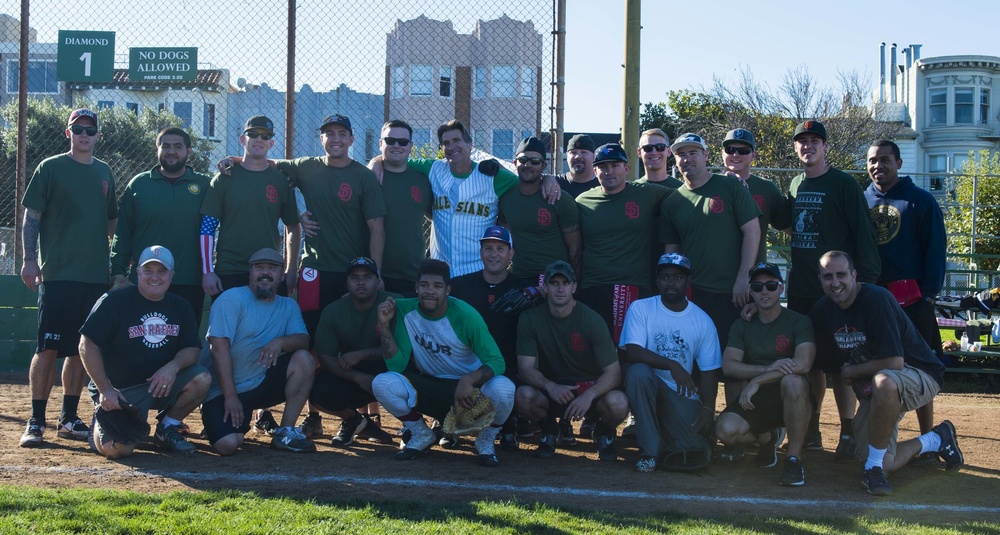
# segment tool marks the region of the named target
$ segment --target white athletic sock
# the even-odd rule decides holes
[[[165,427],[169,427],[173,426],[178,425],[182,422],[181,421],[171,418],[170,417],[165,415],[162,419],[163,426]]]
[[[941,436],[934,432],[929,432],[918,437],[921,447],[920,454],[931,452],[936,452],[940,450],[941,442]]]
[[[869,452],[868,457],[865,463],[865,471],[875,467],[883,468],[883,459],[888,449],[877,449],[873,446],[869,445]]]

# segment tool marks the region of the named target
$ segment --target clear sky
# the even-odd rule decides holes
[[[647,0],[642,4],[642,24],[640,101],[664,102],[666,91],[710,86],[713,75],[734,80],[741,66],[749,66],[757,78],[775,87],[788,68],[803,65],[824,85],[836,85],[838,70],[869,72],[873,89],[877,89],[880,44],[896,42],[901,49],[910,44],[922,44],[921,57],[971,54],[1000,56],[1000,42],[995,38],[1000,2],[989,0],[928,1],[838,0],[823,2],[746,1],[742,2]],[[567,131],[619,132],[621,126],[623,90],[624,26],[624,1],[567,0]],[[897,61],[905,61],[900,51]]]

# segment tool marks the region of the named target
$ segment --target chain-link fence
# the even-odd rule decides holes
[[[351,157],[364,162],[379,152],[380,127],[387,119],[404,119],[413,126],[414,146],[432,154],[437,152],[436,126],[456,117],[470,128],[476,148],[509,161],[519,140],[552,129],[555,1],[496,2],[480,0],[333,2],[239,2],[232,0],[163,2],[96,0],[84,4],[31,2],[28,54],[27,177],[43,158],[69,150],[64,131],[70,109],[86,105],[99,113],[102,138],[94,154],[111,165],[120,191],[133,176],[156,165],[155,133],[166,125],[180,125],[191,133],[196,148],[189,164],[207,173],[222,156],[243,153],[238,140],[247,119],[260,113],[274,120],[276,136],[271,158],[323,155],[318,130],[323,118],[338,112],[351,119],[354,135]],[[20,24],[20,12],[0,13],[0,142],[3,161],[0,192],[0,228],[15,228],[15,174]],[[0,257],[12,257],[15,238],[0,232],[4,245]],[[287,87],[293,78],[294,105],[286,108]],[[0,271],[12,273],[13,262],[0,262]],[[288,47],[290,31],[294,36],[294,48]]]

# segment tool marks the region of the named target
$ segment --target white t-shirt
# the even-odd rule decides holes
[[[721,355],[717,331],[710,317],[696,305],[690,302],[682,312],[673,312],[662,304],[660,295],[635,301],[627,311],[619,344],[623,350],[627,344],[634,344],[645,348],[659,355],[676,361],[690,374],[693,368],[693,364],[696,360],[701,371],[708,371],[721,368]],[[677,385],[669,371],[661,369],[653,369],[668,387],[676,391]]]

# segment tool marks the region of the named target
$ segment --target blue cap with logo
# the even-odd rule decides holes
[[[679,149],[686,146],[696,146],[704,150],[707,150],[707,146],[702,137],[696,134],[688,132],[683,134],[676,138],[670,148],[672,152],[674,152]]]
[[[625,151],[621,145],[617,143],[608,143],[597,148],[593,164],[595,166],[601,163],[610,161],[613,162],[615,161],[628,162],[628,157]]]
[[[489,240],[500,241],[507,244],[508,246],[512,247],[512,236],[507,228],[500,226],[494,226],[487,229],[480,241],[481,242]]]
[[[691,264],[688,258],[678,253],[665,253],[659,259],[657,265],[657,270],[661,269],[666,266],[676,266],[681,268],[690,273],[692,271]]]

